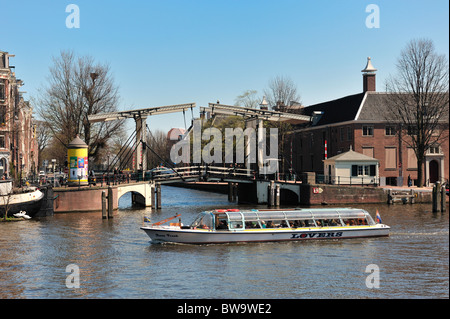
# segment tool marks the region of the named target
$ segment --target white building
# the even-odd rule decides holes
[[[331,184],[344,184],[348,185],[355,184],[359,185],[376,184],[380,184],[379,171],[379,160],[354,151],[350,146],[350,150],[327,159],[323,160],[324,164],[325,181]]]

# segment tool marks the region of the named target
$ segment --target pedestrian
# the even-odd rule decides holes
[[[408,187],[411,187],[412,185],[412,180],[410,175],[408,175]]]

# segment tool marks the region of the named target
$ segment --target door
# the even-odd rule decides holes
[[[430,183],[434,183],[439,180],[439,165],[437,161],[436,160],[432,160],[429,164],[429,170],[430,178],[429,176]]]

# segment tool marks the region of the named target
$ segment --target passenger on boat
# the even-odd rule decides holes
[[[259,228],[259,227],[255,222],[247,221],[249,222],[245,222],[246,229],[247,228]]]
[[[225,220],[221,220],[219,223],[219,224],[216,229],[228,229],[228,226],[226,221]]]
[[[261,224],[262,228],[266,228],[267,227],[265,221],[261,221]]]

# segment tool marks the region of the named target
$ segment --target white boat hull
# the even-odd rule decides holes
[[[333,227],[301,228],[292,229],[288,228],[282,229],[269,229],[235,230],[213,231],[197,229],[181,229],[180,227],[168,226],[161,226],[157,227],[147,226],[141,227],[147,234],[151,238],[152,242],[166,242],[190,244],[232,243],[243,242],[261,242],[284,241],[296,241],[322,239],[339,239],[369,237],[380,237],[389,236],[390,227],[383,224],[376,224],[378,225],[365,226]]]
[[[8,216],[13,216],[21,211],[25,211],[27,215],[33,217],[39,210],[41,206],[44,195],[40,190],[36,190],[31,192],[7,195],[0,195],[0,216],[3,216],[7,205],[8,207]]]

